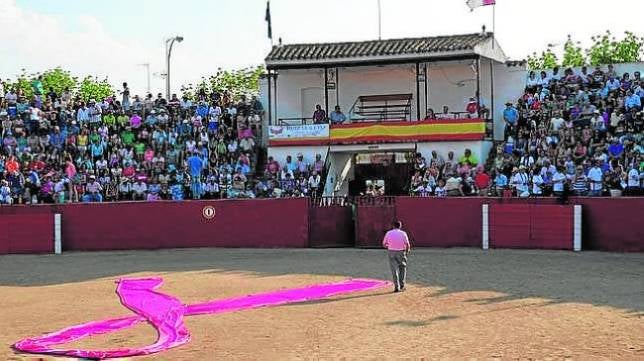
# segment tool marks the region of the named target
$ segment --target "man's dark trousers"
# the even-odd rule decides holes
[[[406,275],[407,259],[406,251],[395,251],[389,250],[388,254],[390,266],[392,273],[395,290],[401,290],[405,288]]]

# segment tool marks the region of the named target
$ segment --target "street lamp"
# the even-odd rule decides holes
[[[165,51],[166,59],[166,99],[169,100],[170,98],[170,89],[171,85],[170,76],[170,63],[172,48],[175,42],[182,42],[184,38],[181,36],[175,36],[171,38],[165,40],[166,52]]]

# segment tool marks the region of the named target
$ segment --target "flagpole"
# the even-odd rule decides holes
[[[493,21],[493,36],[492,49],[496,48],[495,47],[496,30],[495,25],[496,27],[496,14],[495,16],[496,10],[496,3],[492,5],[493,11],[493,15],[492,13]]]
[[[382,39],[381,34],[381,23],[382,25],[381,18],[381,1],[379,0],[377,1],[378,7],[378,34],[379,32],[378,40],[380,40]]]

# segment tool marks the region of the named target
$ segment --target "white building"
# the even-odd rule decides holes
[[[404,154],[418,151],[428,158],[433,149],[445,157],[450,149],[459,157],[467,147],[483,162],[492,145],[492,134],[501,139],[503,132],[502,111],[507,100],[518,98],[522,89],[518,84],[525,82],[525,68],[506,66],[506,56],[492,34],[484,32],[475,34],[337,43],[280,45],[274,47],[266,59],[268,74],[261,82],[261,97],[267,111],[266,119],[269,130],[269,154],[282,164],[287,154],[303,153],[310,162],[317,152],[327,159],[327,195],[354,193],[368,181],[396,182],[391,177],[408,172]],[[338,105],[348,119],[341,125],[313,124],[313,114],[317,104],[328,114]],[[471,99],[490,110],[482,119],[465,114],[466,106]],[[445,105],[449,108],[448,115],[437,115],[451,119],[422,121],[428,117],[428,109],[441,114]],[[391,162],[383,166],[384,153],[391,154]],[[370,167],[368,159],[375,159],[376,164]],[[354,178],[359,184],[349,187]],[[395,184],[389,189],[398,189],[400,185]],[[486,137],[486,123],[490,132]]]

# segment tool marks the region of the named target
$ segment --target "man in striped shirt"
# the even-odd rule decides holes
[[[388,249],[388,255],[390,266],[392,272],[394,285],[394,292],[405,291],[406,272],[407,262],[407,256],[410,249],[409,239],[406,232],[401,230],[402,224],[401,220],[393,223],[394,228],[386,233],[383,242],[383,247]]]

